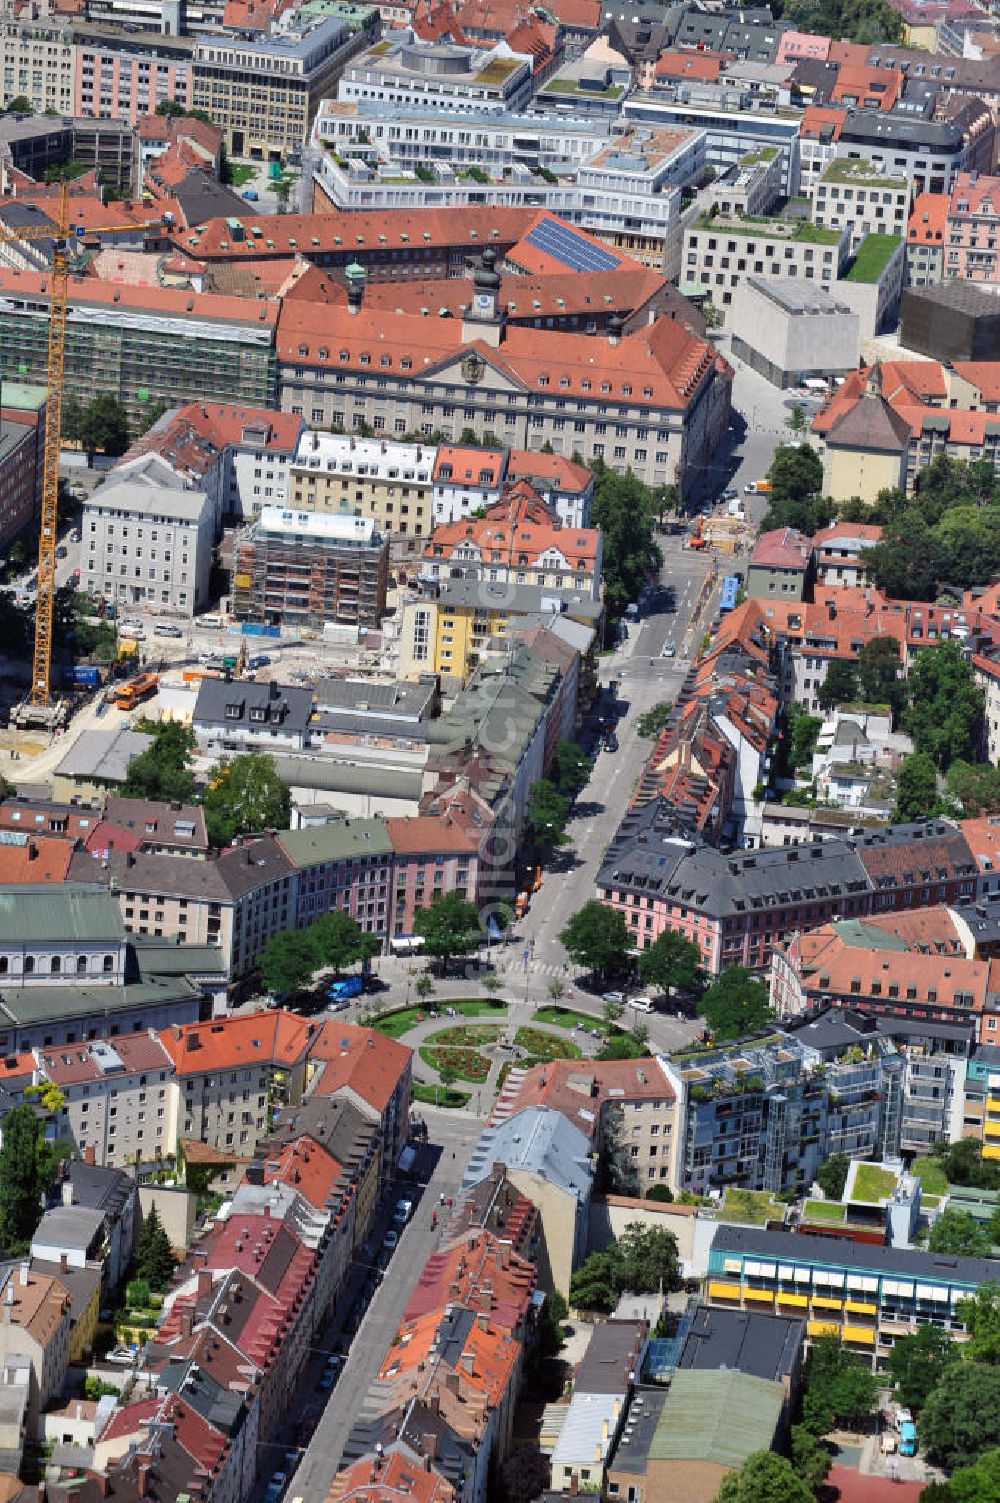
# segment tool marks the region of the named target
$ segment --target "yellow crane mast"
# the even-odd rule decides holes
[[[70,220],[68,185],[63,182],[55,224],[0,229],[0,242],[47,240],[53,241],[47,359],[47,397],[38,560],[35,628],[30,706],[44,719],[44,713],[52,708],[51,682],[53,621],[56,569],[58,488],[69,276],[68,241],[79,233]],[[87,236],[155,228],[161,221],[151,220],[86,228]]]

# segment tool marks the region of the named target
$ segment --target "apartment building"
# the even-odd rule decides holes
[[[124,607],[154,605],[190,619],[208,600],[217,518],[211,499],[204,491],[186,488],[166,466],[150,463],[139,479],[113,478],[88,497],[82,513],[81,589]]]
[[[363,628],[378,626],[384,614],[388,579],[389,542],[378,530],[374,518],[359,515],[263,506],[258,520],[237,539],[234,556],[232,610],[237,620],[321,630],[326,622],[338,622]]]
[[[8,546],[29,527],[35,518],[41,501],[40,464],[43,428],[38,425],[15,421],[2,417],[0,421],[0,546]],[[42,402],[42,424],[46,405]]]
[[[65,1098],[59,1130],[67,1130],[81,1155],[91,1151],[97,1164],[120,1169],[140,1165],[160,1168],[175,1151],[178,1131],[173,1061],[156,1034],[151,1031],[38,1051],[38,1066],[44,1077],[57,1086]]]
[[[914,1249],[876,1245],[850,1239],[720,1224],[709,1252],[706,1292],[709,1303],[730,1308],[773,1308],[780,1314],[798,1313],[806,1316],[808,1336],[837,1335],[847,1347],[871,1357],[874,1366],[882,1366],[896,1339],[930,1323],[961,1336],[963,1328],[956,1306],[995,1277],[995,1265],[988,1259],[946,1257]]]
[[[395,29],[344,68],[336,94],[340,101],[373,100],[399,109],[414,106],[443,113],[473,109],[476,114],[487,116],[518,109],[530,96],[532,89],[532,68],[530,58],[513,52],[504,41],[492,46],[469,47],[447,42],[423,43],[411,28]]]
[[[77,33],[74,61],[74,84],[72,110],[73,115],[120,119],[136,127],[144,116],[155,114],[158,104],[171,100],[185,108],[190,104],[191,66],[194,43],[189,38],[145,35],[133,33],[103,35],[88,28]]]
[[[573,590],[599,600],[602,571],[602,542],[600,529],[570,529],[557,524],[537,492],[524,480],[514,484],[501,501],[487,508],[484,515],[437,525],[422,551],[421,574],[439,580],[461,578]]]
[[[28,1261],[8,1268],[0,1286],[0,1297],[5,1313],[0,1325],[0,1358],[6,1374],[5,1383],[10,1398],[23,1404],[25,1435],[33,1440],[41,1440],[43,1414],[52,1399],[61,1395],[68,1375],[71,1319],[71,1303],[68,1291],[55,1277],[32,1272]]]
[[[973,166],[979,150],[975,137],[966,135],[960,124],[945,120],[917,119],[903,113],[825,105],[808,107],[799,119],[799,153],[802,191],[810,193],[832,161],[844,157],[870,163],[876,173],[891,178],[905,178],[915,194],[948,192],[958,175]]]
[[[412,1089],[412,1049],[376,1030],[347,1025],[333,1017],[311,1032],[309,1046],[310,1096],[334,1102],[345,1099],[378,1128],[380,1147],[379,1178],[383,1195],[398,1173],[399,1157],[407,1143]]]
[[[269,1133],[274,1113],[299,1101],[306,1085],[308,1056],[315,1028],[302,1017],[283,1010],[265,1011],[163,1030],[159,1041],[172,1063],[177,1093],[176,1128],[179,1138],[203,1142],[224,1153],[229,1150],[242,1157],[251,1157],[258,1142]]]
[[[290,469],[289,503],[297,509],[372,519],[376,533],[387,537],[395,554],[405,538],[404,551],[414,551],[432,528],[431,484],[437,448],[383,439],[375,440],[341,434],[310,432],[302,435]]]
[[[801,278],[829,291],[839,278],[850,251],[851,233],[846,226],[836,229],[801,221],[776,220],[758,224],[722,215],[699,214],[684,231],[682,286],[701,286],[710,293],[713,305],[724,315],[740,282],[748,275]]]
[[[8,15],[0,20],[0,58],[2,62],[3,91],[2,102],[5,110],[15,98],[28,98],[34,113],[70,116],[74,113],[74,85],[75,53],[73,32],[68,24],[54,19],[17,21]]]
[[[814,223],[839,231],[846,227],[851,231],[850,249],[856,252],[867,234],[906,235],[912,189],[907,179],[885,176],[876,170],[871,162],[855,157],[839,157],[831,161],[811,188],[812,218]]]
[[[347,22],[331,16],[310,22],[301,18],[295,23],[259,37],[212,35],[197,38],[193,59],[190,90],[190,104],[207,111],[212,121],[224,131],[226,147],[231,156],[273,161],[301,149],[321,99],[332,94],[344,64],[367,40],[363,32],[353,36]]]
[[[115,395],[125,406],[132,421],[140,421],[151,403],[174,401],[179,390],[199,400],[268,407],[275,405],[274,333],[277,310],[275,304],[232,297],[192,293],[151,286],[128,287],[128,319],[122,316],[123,288],[91,276],[70,286],[65,368],[66,390],[86,402],[102,391]],[[49,300],[46,276],[0,267],[0,374],[43,384],[46,380]]]

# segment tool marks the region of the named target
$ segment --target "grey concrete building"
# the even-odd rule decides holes
[[[826,289],[811,282],[779,276],[767,277],[753,275],[740,280],[735,287],[729,319],[734,353],[776,386],[788,388],[807,380],[856,370],[860,351],[860,319],[842,295],[840,282]]]
[[[205,491],[188,489],[168,467],[153,462],[140,480],[108,481],[91,494],[84,506],[82,524],[81,588],[124,607],[152,605],[189,618],[207,601],[217,521],[212,504]]]

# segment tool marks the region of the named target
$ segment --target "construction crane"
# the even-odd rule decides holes
[[[0,243],[39,240],[53,241],[47,359],[47,397],[37,578],[35,626],[31,691],[21,719],[28,723],[51,724],[54,710],[51,693],[52,645],[57,551],[57,513],[69,274],[69,241],[74,238],[158,227],[161,221],[154,220],[81,228],[70,221],[68,184],[62,183],[57,218],[44,224],[0,229]]]

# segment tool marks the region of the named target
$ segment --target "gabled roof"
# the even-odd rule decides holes
[[[309,1050],[314,1026],[298,1014],[281,1009],[232,1016],[195,1024],[173,1025],[161,1031],[160,1040],[173,1062],[178,1076],[202,1074],[249,1064],[260,1066],[269,1064],[287,1068],[302,1062]]]
[[[882,394],[863,397],[833,422],[826,432],[826,441],[829,446],[864,451],[897,454],[907,451],[912,434],[911,424],[893,408]]]
[[[311,1044],[310,1059],[323,1065],[312,1087],[314,1095],[332,1096],[346,1090],[381,1114],[385,1112],[402,1079],[410,1072],[412,1052],[408,1047],[378,1031],[330,1019],[323,1023]]]

